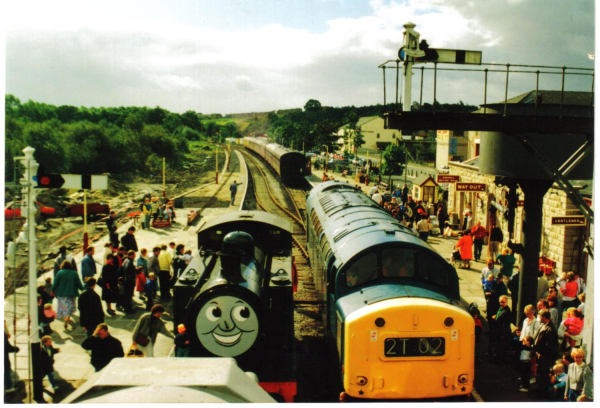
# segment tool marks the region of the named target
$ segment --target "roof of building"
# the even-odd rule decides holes
[[[370,116],[366,117],[360,117],[357,123],[357,127],[360,127],[365,124],[369,122],[378,118],[380,117],[378,116]],[[340,129],[344,129],[348,128],[349,125],[347,124],[340,127]]]
[[[438,185],[436,181],[428,174],[422,174],[418,176],[412,181],[413,185],[416,185],[420,187],[422,186],[430,179],[437,185]]]
[[[563,105],[577,105],[588,106],[592,104],[593,93],[587,92],[565,91],[563,97]],[[561,91],[538,90],[537,94],[539,98],[538,104],[551,105],[561,105]],[[508,104],[536,104],[536,91],[533,90],[506,100]],[[488,103],[487,105],[503,104],[504,100],[498,102]]]

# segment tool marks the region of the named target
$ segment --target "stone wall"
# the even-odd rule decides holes
[[[543,214],[543,226],[541,246],[541,255],[548,258],[556,263],[555,271],[559,273],[564,271],[579,270],[585,274],[581,261],[581,246],[578,241],[579,237],[584,235],[586,227],[575,227],[555,226],[551,225],[551,216],[581,215],[573,203],[567,198],[566,193],[555,186],[550,189],[544,197]],[[476,167],[450,162],[450,174],[460,176],[460,182],[482,183],[486,184],[486,192],[472,193],[456,193],[455,184],[449,184],[449,196],[448,209],[457,212],[462,225],[463,213],[467,201],[473,201],[472,206],[475,222],[481,222],[488,230],[487,219],[488,198],[492,193],[498,201],[503,202],[503,190],[507,187],[499,187],[494,184],[494,176],[480,175]],[[516,212],[513,242],[520,243],[521,239],[523,219],[523,207],[518,207]],[[508,242],[508,223],[502,214],[498,213],[497,222],[502,230],[504,237],[503,248]],[[519,200],[525,200],[524,194],[519,194]],[[484,247],[484,253],[488,249]]]

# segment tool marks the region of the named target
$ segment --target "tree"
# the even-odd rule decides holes
[[[199,115],[195,112],[190,110],[188,110],[180,116],[183,125],[198,132],[202,131],[202,125],[199,119]]]
[[[60,129],[61,123],[57,119],[40,123],[28,123],[23,130],[23,138],[26,145],[31,146],[36,149],[35,154],[36,160],[44,165],[46,171],[60,173],[66,169],[64,146],[62,142],[63,136]]]
[[[405,146],[394,145],[388,145],[383,154],[384,163],[382,165],[382,171],[384,175],[402,175],[404,171],[406,163],[405,164],[406,157],[405,150]]]
[[[313,112],[321,110],[322,107],[320,102],[317,100],[311,99],[305,104],[304,109],[305,111],[309,112]]]

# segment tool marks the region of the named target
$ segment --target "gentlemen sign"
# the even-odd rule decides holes
[[[584,216],[564,216],[560,217],[551,217],[551,225],[568,226],[582,226],[586,225],[586,221]]]
[[[457,181],[456,186],[456,191],[469,192],[485,192],[486,190],[486,184],[482,183],[458,183]]]
[[[438,174],[437,177],[437,182],[440,183],[455,183],[459,181],[459,177],[458,175]]]

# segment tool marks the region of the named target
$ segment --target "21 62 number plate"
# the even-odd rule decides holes
[[[384,355],[387,357],[408,357],[443,356],[445,353],[445,338],[441,337],[415,338],[387,338],[384,342]]]

